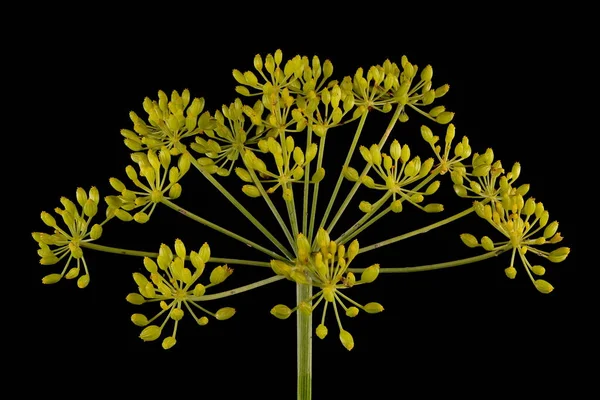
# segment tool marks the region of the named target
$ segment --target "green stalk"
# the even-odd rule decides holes
[[[290,189],[292,193],[292,197],[290,201],[285,201],[289,219],[292,230],[292,234],[296,237],[299,233],[298,228],[298,222],[296,212],[296,208],[293,190],[293,186],[291,183],[287,183],[288,189]]]
[[[337,212],[333,219],[327,228],[327,230],[330,234],[333,229],[348,205],[357,191],[361,184],[361,179],[366,176],[372,166],[368,163],[363,170],[358,181],[356,182]],[[396,110],[391,119],[391,120],[378,145],[380,149],[383,147],[395,125],[402,110],[403,106],[399,105]]]
[[[259,287],[285,279],[285,276],[276,275],[259,281],[243,286],[226,291],[213,294],[200,296],[201,297],[190,296],[190,300],[195,301],[207,301],[214,300],[242,293]]]
[[[389,207],[382,211],[376,216],[372,218],[363,225],[358,225],[358,228],[351,233],[335,241],[339,244],[344,244],[348,242],[358,235],[363,231],[383,217],[392,210],[390,205]]]
[[[389,198],[392,194],[392,191],[387,191],[373,206],[371,210],[367,213],[358,221],[354,224],[344,233],[337,239],[334,241],[339,244],[343,244],[347,242],[350,238],[355,236],[359,233],[355,231],[359,228],[368,221],[369,221],[368,225],[372,224],[369,220],[383,205]],[[378,215],[375,219],[382,218]]]
[[[358,141],[363,129],[367,117],[369,113],[365,112],[361,117],[355,133],[354,137],[347,155],[341,170],[333,192],[323,217],[319,226],[322,227],[326,224],[328,218],[342,183],[344,177],[343,173],[344,169],[348,167],[357,145]]]
[[[191,162],[202,175],[220,191],[243,215],[258,229],[286,256],[289,260],[294,259],[292,255],[269,231],[230,193],[210,174],[205,171],[197,162],[194,157],[190,153],[190,158]]]
[[[292,236],[287,226],[283,220],[279,212],[264,189],[264,188],[254,170],[246,161],[245,157],[242,157],[245,166],[252,178],[255,185],[258,189],[261,195],[279,224],[283,231],[289,243],[295,252],[295,240]],[[291,260],[295,257],[292,256],[288,258]]]
[[[118,248],[85,242],[80,242],[80,246],[86,248],[109,253],[124,255],[153,258],[157,258],[159,254],[158,252],[150,252],[133,250]],[[237,265],[257,266],[270,268],[271,266],[269,262],[264,262],[247,260],[226,258],[210,257],[209,262],[215,263]],[[185,259],[189,261],[189,254]]]
[[[285,258],[274,252],[254,242],[217,225],[184,209],[168,200],[164,198],[160,201],[170,208],[191,219],[224,234],[237,240],[270,256],[271,257],[282,261],[286,261]]]
[[[312,397],[312,313],[307,315],[302,312],[296,311],[297,321],[297,400],[310,400]],[[312,296],[312,285],[305,285],[296,283],[296,300],[299,305],[302,301],[312,304],[310,300]]]
[[[391,238],[360,249],[358,254],[360,254],[372,250],[415,236],[419,234],[425,233],[449,223],[454,221],[467,215],[474,211],[473,206],[463,211],[445,219],[416,230]]]
[[[315,220],[317,204],[320,182],[314,183],[313,192],[313,197],[311,207],[310,224],[307,239],[308,237],[309,242],[312,242],[314,231]],[[318,171],[322,166],[323,158],[324,156],[325,142],[327,134],[326,134],[320,138],[317,160],[317,166],[315,171]]]
[[[358,222],[353,225],[335,241],[339,244],[343,244],[346,243],[388,213],[392,209],[389,207],[375,217],[369,220],[373,213],[377,211],[381,206],[380,202],[387,200],[393,193],[389,190],[384,197],[378,201],[374,207],[374,210],[362,217]],[[415,192],[419,190],[426,185],[432,180],[439,175],[439,168],[437,168],[430,174],[411,190]],[[401,198],[401,202],[405,201]]]
[[[306,163],[305,169],[304,180],[303,203],[302,227],[302,231],[306,236],[308,233],[308,206],[310,182],[310,163]],[[312,130],[310,126],[308,126],[307,131],[307,137],[306,148],[305,153],[311,145],[312,141]]]
[[[389,268],[380,268],[379,273],[405,273],[429,271],[447,268],[474,263],[495,257],[509,250],[511,245],[505,245],[491,252],[486,253],[482,255],[452,261],[448,262],[411,267]],[[349,268],[348,271],[355,273],[362,273],[366,268]]]

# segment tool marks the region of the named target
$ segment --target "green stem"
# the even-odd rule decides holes
[[[297,400],[310,400],[312,397],[312,313],[308,315],[300,311],[296,311],[297,321]],[[296,301],[298,305],[303,301],[311,304],[312,290],[312,285],[305,285],[296,283]]]
[[[341,205],[333,219],[327,228],[327,230],[330,234],[333,229],[348,205],[357,191],[361,184],[361,179],[366,176],[369,171],[371,167],[371,164],[367,164],[363,170],[358,181],[354,185],[351,190],[348,194],[342,205]],[[378,145],[380,149],[381,149],[387,140],[397,121],[398,117],[401,113],[403,106],[399,105],[396,110],[391,119],[391,120]]]
[[[293,259],[292,255],[269,231],[228,191],[210,174],[205,171],[197,162],[194,157],[190,154],[190,158],[191,162],[201,174],[221,192],[244,216],[258,229],[289,259]]]
[[[279,212],[264,189],[264,188],[253,168],[247,162],[245,157],[242,157],[245,166],[247,170],[251,176],[254,184],[258,189],[261,195],[279,224],[294,251],[296,246],[295,241],[290,232]],[[295,258],[292,256],[288,256],[289,261]]]
[[[195,301],[207,301],[214,300],[242,293],[259,287],[285,279],[285,276],[276,275],[275,276],[243,286],[226,291],[208,295],[204,295],[199,297],[190,296],[190,300]]]
[[[318,182],[314,184],[313,191],[313,197],[311,207],[310,224],[307,239],[308,237],[309,242],[312,242],[314,231],[315,220],[317,204],[320,183]],[[321,137],[319,145],[317,161],[317,166],[315,172],[319,170],[322,166],[324,156],[325,142],[327,134]]]
[[[379,273],[405,273],[429,271],[453,267],[456,266],[464,265],[481,261],[495,257],[505,252],[511,248],[508,244],[491,252],[486,253],[482,255],[441,263],[411,267],[389,268],[380,268]],[[362,273],[366,268],[349,268],[348,271],[355,273]]]
[[[150,252],[133,250],[118,248],[85,242],[80,242],[80,246],[86,248],[116,254],[134,256],[142,257],[157,258],[159,254],[158,252]],[[264,262],[247,260],[226,258],[211,257],[208,262],[215,263],[237,265],[257,266],[270,268],[271,266],[269,262]],[[187,256],[185,260],[189,260],[189,256]]]
[[[391,211],[391,206],[383,210],[376,216],[372,218],[367,222],[363,226],[359,225],[358,229],[355,230],[351,233],[345,236],[338,241],[336,239],[336,243],[340,244],[344,244],[348,242],[358,235],[363,231],[383,217]]]
[[[285,261],[285,258],[274,252],[254,242],[217,225],[184,209],[168,200],[164,198],[160,201],[170,208],[195,221],[200,223],[237,240],[268,255],[273,258],[283,261]]]
[[[308,207],[310,183],[310,163],[306,163],[304,175],[303,205],[302,226],[302,231],[306,236],[308,233]],[[312,128],[309,126],[307,129],[307,138],[305,154],[307,152],[312,142]]]
[[[341,170],[333,192],[323,217],[319,226],[322,227],[326,224],[328,218],[344,178],[344,169],[348,167],[363,129],[366,119],[369,113],[365,112],[361,117],[355,133],[354,137],[347,155]]]
[[[420,234],[425,233],[449,223],[454,221],[467,215],[474,211],[474,207],[470,207],[470,208],[463,211],[445,219],[416,230],[388,239],[360,249],[359,254],[382,247]]]
[[[287,185],[292,194],[291,200],[289,201],[283,200],[285,201],[289,219],[292,230],[292,234],[293,234],[295,238],[298,234],[298,222],[296,212],[296,208],[294,196],[293,191],[293,186],[290,182]]]
[[[354,224],[344,233],[337,239],[334,241],[339,244],[343,244],[360,232],[354,232],[360,228],[368,221],[369,221],[368,225],[373,224],[369,220],[383,205],[389,198],[392,194],[392,191],[387,191],[372,207],[372,209],[367,213],[358,221]],[[376,220],[382,217],[378,215],[375,219]]]

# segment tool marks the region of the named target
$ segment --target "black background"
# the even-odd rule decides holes
[[[61,195],[74,199],[76,187],[98,186],[102,196],[113,193],[107,178],[114,176],[127,181],[124,169],[130,161],[118,129],[131,127],[128,111],[143,115],[142,102],[145,97],[157,98],[157,92],[190,89],[193,97],[205,97],[210,112],[237,98],[231,69],[251,70],[253,55],[283,50],[284,60],[298,54],[331,59],[337,79],[388,59],[398,63],[403,53],[417,66],[433,65],[435,86],[450,83],[450,91],[439,103],[456,113],[457,137],[469,136],[474,152],[491,147],[507,169],[516,161],[522,162],[521,183],[532,183],[530,195],[545,204],[573,252],[561,265],[541,260],[556,291],[546,296],[537,293],[521,266],[516,280],[508,280],[502,271],[509,263],[508,255],[478,264],[425,273],[381,276],[375,283],[352,291],[353,298],[362,303],[378,301],[387,309],[383,313],[342,320],[355,339],[356,347],[350,353],[340,345],[334,320],[329,321],[330,336],[314,342],[314,398],[358,398],[367,389],[371,398],[395,398],[395,393],[418,389],[423,397],[435,389],[457,394],[483,387],[486,393],[524,379],[529,390],[551,390],[561,384],[576,389],[586,380],[580,374],[593,347],[587,325],[592,316],[584,284],[587,266],[577,262],[576,222],[570,187],[574,146],[559,99],[565,89],[559,77],[565,72],[564,51],[552,25],[530,30],[524,21],[506,21],[513,34],[504,36],[494,29],[470,28],[413,31],[387,22],[385,30],[370,32],[344,19],[308,24],[307,30],[268,23],[255,31],[232,22],[217,24],[190,23],[180,30],[174,21],[136,25],[108,18],[99,23],[65,21],[44,25],[22,56],[29,61],[26,86],[34,101],[21,125],[31,132],[26,174],[28,206],[22,211],[28,232],[45,230],[38,213],[58,207]],[[184,318],[175,348],[165,352],[158,342],[143,344],[129,318],[134,311],[153,315],[152,307],[131,306],[123,298],[136,288],[130,273],[144,269],[140,259],[85,251],[93,281],[82,291],[72,281],[44,287],[39,280],[57,267],[39,266],[35,244],[25,232],[18,240],[28,249],[18,268],[34,313],[19,328],[28,372],[71,395],[76,380],[92,390],[125,377],[139,393],[152,390],[153,386],[173,385],[210,397],[293,398],[295,383],[295,320],[279,321],[268,312],[277,303],[294,304],[294,285],[286,281],[217,302],[211,309],[232,305],[239,311],[233,319],[199,327]],[[208,240],[215,256],[264,260],[261,254],[160,207],[147,225],[110,221],[98,243],[155,252],[163,241],[171,245],[178,236],[193,250]],[[383,267],[409,266],[445,261],[478,254],[464,246],[457,235],[464,232],[501,238],[474,215],[437,231],[365,254],[355,260],[355,268],[377,262]],[[192,211],[264,244],[268,244],[242,216],[192,170],[183,181],[182,204]],[[376,225],[358,240],[365,245],[417,228],[438,218],[410,209]],[[441,137],[445,130],[410,112],[410,122],[395,129],[393,136],[428,157],[417,127],[426,122]],[[237,265],[234,275],[220,288],[231,288],[268,276],[270,272]],[[332,162],[344,157],[352,132],[342,130],[327,141]],[[436,199],[447,205],[446,216],[469,205],[454,198],[447,176]],[[381,114],[360,140],[367,145],[378,141],[386,120]],[[277,233],[277,228],[259,199],[243,201]],[[328,168],[329,182],[337,177],[335,167]],[[238,178],[227,179],[234,194]],[[115,372],[126,367],[127,375]]]

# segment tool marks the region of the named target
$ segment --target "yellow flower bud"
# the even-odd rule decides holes
[[[271,260],[270,263],[271,267],[276,274],[284,276],[289,277],[291,272],[292,272],[292,267],[290,266],[286,263],[282,261],[276,260]]]
[[[375,187],[375,183],[374,180],[370,176],[366,175],[361,178],[361,182],[368,188],[373,188]]]
[[[493,251],[494,249],[494,244],[492,240],[488,236],[484,236],[481,240],[481,244],[484,249],[488,251]]]
[[[94,224],[91,229],[90,232],[90,237],[92,240],[96,240],[100,238],[102,234],[103,230],[102,226],[98,224]]]
[[[553,222],[546,226],[546,227],[543,233],[543,237],[547,239],[548,239],[553,236],[554,236],[557,231],[558,227],[558,223],[557,221],[553,221]]]
[[[87,273],[86,275],[83,275],[78,278],[77,283],[78,288],[83,289],[88,286],[88,285],[90,281],[90,277]]]
[[[348,248],[347,255],[348,263],[349,263],[355,258],[359,251],[359,244],[358,240],[354,239],[351,243]]]
[[[172,336],[170,336],[163,339],[162,344],[163,349],[167,350],[171,348],[176,344],[176,339]]]
[[[405,144],[402,147],[400,158],[400,159],[402,163],[406,163],[410,158],[410,150],[409,146]]]
[[[380,266],[379,264],[374,264],[365,269],[361,275],[361,282],[367,283],[371,283],[372,282],[377,278],[379,274]]]
[[[350,181],[354,182],[358,181],[359,177],[357,170],[351,167],[345,166],[343,169],[343,173],[344,177]]]
[[[430,128],[424,125],[422,125],[421,128],[421,134],[424,140],[429,143],[432,144],[433,140],[433,134]]]
[[[119,209],[115,210],[115,216],[122,221],[127,222],[132,221],[133,219],[133,217],[126,211],[122,209]]]
[[[325,174],[325,169],[323,168],[319,168],[313,175],[313,176],[311,179],[311,183],[318,183],[324,178]]]
[[[403,209],[402,200],[398,199],[391,203],[390,208],[392,212],[397,213],[401,212]]]
[[[132,304],[136,305],[140,305],[146,302],[145,301],[144,297],[137,293],[131,293],[127,295],[126,300],[127,301]]]
[[[540,279],[534,281],[535,286],[538,291],[544,294],[548,294],[552,292],[554,288],[551,284],[544,280]]]
[[[60,274],[54,273],[44,276],[42,279],[42,283],[45,284],[52,284],[56,283],[62,279],[62,275]]]
[[[312,306],[306,302],[303,301],[298,304],[298,310],[304,314],[304,315],[308,315],[312,314]]]
[[[381,312],[385,309],[384,308],[380,303],[375,302],[371,302],[367,304],[362,308],[368,313],[373,314]]]
[[[74,267],[69,270],[65,276],[65,278],[69,280],[72,279],[76,278],[79,274],[80,270],[78,267]]]
[[[545,273],[545,268],[542,266],[536,265],[537,266],[533,266],[531,269],[533,273],[539,276],[543,276]]]
[[[562,247],[553,251],[548,255],[548,259],[552,262],[554,263],[558,263],[564,261],[567,257],[570,252],[570,248],[568,247]]]
[[[213,269],[213,270],[210,275],[210,282],[215,285],[221,283],[228,277],[233,273],[233,269],[230,268],[226,265],[222,266],[219,266]]]
[[[252,185],[245,185],[242,187],[242,191],[248,196],[254,198],[260,197],[261,195],[259,190],[256,186]]]
[[[346,311],[346,316],[351,317],[351,318],[357,316],[359,312],[359,310],[357,307],[351,306],[353,307],[349,307]]]
[[[427,195],[431,195],[433,194],[439,189],[440,185],[440,181],[434,181],[427,187],[426,192]]]
[[[366,201],[361,201],[359,205],[359,208],[362,212],[367,213],[371,212],[372,207],[371,203],[370,203]]]
[[[328,334],[328,330],[326,326],[322,324],[319,324],[316,329],[316,334],[320,339],[324,339],[327,335]]]
[[[514,182],[520,175],[521,171],[521,167],[520,163],[516,162],[515,164],[514,162],[511,172],[511,178]]]
[[[444,210],[444,206],[442,204],[436,203],[429,203],[431,204],[427,204],[424,208],[425,212],[430,213],[436,213],[441,212]]]
[[[436,122],[443,125],[443,124],[447,124],[452,121],[453,118],[455,114],[454,112],[450,112],[444,111],[435,117]]]
[[[139,337],[144,341],[153,341],[159,338],[161,334],[161,328],[158,326],[154,325],[150,325],[145,328],[141,333]]]
[[[271,309],[270,313],[277,318],[282,320],[286,319],[290,316],[292,312],[290,308],[285,305],[281,304],[278,304]]]
[[[354,341],[352,335],[348,332],[342,329],[339,336],[340,340],[345,348],[349,351],[353,349],[354,345]]]
[[[200,283],[196,284],[193,290],[193,295],[197,297],[200,297],[204,295],[206,289],[204,285]]]
[[[176,239],[175,244],[175,251],[178,257],[179,256],[183,261],[186,257],[186,249],[184,244],[180,239]]]
[[[197,320],[197,322],[200,326],[204,326],[208,324],[209,320],[205,315]]]
[[[467,233],[465,233],[460,235],[460,237],[464,244],[471,248],[474,248],[479,246],[479,242],[475,236]]]
[[[182,319],[184,315],[184,311],[180,308],[173,308],[170,313],[170,317],[174,320],[178,321]]]
[[[234,315],[236,311],[234,308],[229,307],[225,307],[218,310],[215,315],[217,320],[226,320],[234,316]]]
[[[43,222],[47,225],[51,227],[55,227],[56,226],[56,222],[52,215],[46,212],[42,212],[41,214],[41,218]]]
[[[381,164],[382,159],[380,150],[378,145],[377,144],[373,144],[370,148],[369,150],[371,154],[371,159],[373,164],[376,165],[380,166]]]
[[[401,154],[401,146],[398,140],[394,139],[394,140],[390,146],[390,156],[396,161],[400,160]]]
[[[137,326],[143,327],[147,325],[148,324],[148,320],[147,317],[142,314],[140,314],[136,313],[131,316],[131,321]]]
[[[148,222],[149,218],[149,217],[146,213],[142,212],[136,212],[138,213],[134,214],[133,219],[138,223],[142,224]]]
[[[521,195],[521,196],[525,196],[528,192],[530,188],[530,184],[523,184],[517,188],[517,193]]]
[[[504,270],[506,275],[509,279],[515,279],[517,272],[516,270],[512,265]]]
[[[421,72],[421,79],[424,81],[431,81],[433,74],[433,70],[431,66],[432,65],[427,65]]]

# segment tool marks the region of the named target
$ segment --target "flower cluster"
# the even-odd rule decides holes
[[[105,200],[111,213],[121,220],[127,222],[133,220],[139,223],[144,223],[148,221],[156,206],[163,198],[170,199],[177,199],[181,194],[182,188],[178,181],[186,174],[190,167],[190,155],[187,151],[178,158],[178,166],[169,167],[172,160],[170,151],[164,146],[157,152],[151,149],[145,153],[139,152],[131,155],[133,161],[137,163],[140,172],[139,176],[143,177],[147,183],[142,183],[134,167],[129,164],[126,168],[126,173],[129,178],[139,190],[129,190],[122,181],[116,178],[110,178],[110,184],[120,195],[107,196]],[[129,211],[142,208],[132,216]]]
[[[190,92],[186,89],[180,94],[176,91],[172,92],[171,99],[162,91],[158,92],[158,101],[152,100],[148,97],[144,99],[143,107],[148,115],[148,124],[134,112],[130,112],[130,117],[134,125],[132,130],[122,128],[121,133],[125,138],[124,142],[127,147],[136,152],[152,149],[156,150],[166,147],[172,156],[181,155],[182,147],[181,139],[196,135],[212,128],[213,122],[208,112],[202,113],[205,103],[204,98],[195,98],[190,102]]]
[[[526,256],[529,253],[540,256],[553,263],[563,262],[571,250],[567,247],[561,247],[549,252],[538,249],[539,246],[559,243],[563,239],[558,230],[558,221],[549,222],[549,214],[541,202],[536,202],[533,198],[529,198],[525,201],[522,194],[516,188],[503,193],[501,201],[492,200],[490,205],[478,201],[474,202],[474,208],[478,216],[486,220],[508,240],[495,242],[487,236],[483,236],[479,242],[475,236],[468,234],[462,234],[461,239],[468,247],[476,247],[480,246],[489,252],[506,249],[513,249],[510,264],[505,270],[506,275],[511,279],[515,278],[517,271],[514,266],[517,253],[530,279],[538,291],[545,294],[549,293],[555,288],[545,280],[533,276],[544,276],[546,269],[540,265],[533,265]]]
[[[145,315],[137,313],[132,315],[131,319],[134,324],[144,328],[139,337],[145,341],[154,341],[160,337],[166,324],[170,320],[174,321],[173,333],[162,340],[162,347],[167,350],[176,344],[176,335],[179,322],[185,315],[184,307],[201,327],[210,321],[206,316],[198,317],[194,312],[192,306],[202,312],[219,320],[225,320],[231,318],[235,313],[235,309],[226,306],[213,313],[198,304],[203,301],[206,290],[223,282],[234,271],[226,265],[214,267],[209,278],[210,283],[206,285],[197,282],[210,259],[210,247],[206,242],[197,252],[192,251],[188,257],[185,246],[181,240],[177,239],[174,247],[175,253],[165,244],[161,245],[156,261],[146,256],[143,262],[146,269],[150,274],[150,279],[140,273],[134,273],[133,277],[138,287],[139,293],[130,293],[126,298],[128,302],[137,305],[147,303],[158,302],[161,309],[155,316],[149,319]],[[164,314],[167,314],[160,326],[152,323]],[[193,272],[184,264],[188,258],[194,269]]]
[[[282,304],[277,305],[271,309],[271,314],[281,319],[286,319],[296,310],[309,315],[324,301],[323,311],[320,324],[316,327],[316,335],[323,340],[328,335],[328,329],[325,324],[326,313],[329,306],[333,308],[340,332],[339,337],[344,347],[350,350],[354,347],[354,340],[351,334],[343,328],[339,314],[338,306],[342,307],[347,317],[354,317],[358,314],[360,309],[368,313],[378,313],[384,310],[381,304],[373,302],[363,305],[353,300],[343,293],[344,289],[363,284],[373,282],[379,274],[379,264],[375,264],[365,269],[358,281],[352,272],[347,272],[348,267],[359,251],[359,244],[356,239],[349,245],[347,251],[345,245],[337,245],[335,241],[330,240],[328,232],[321,227],[317,233],[316,240],[319,248],[317,252],[311,253],[311,247],[309,242],[303,234],[299,234],[297,238],[298,257],[295,266],[275,259],[271,261],[272,268],[276,273],[300,284],[310,285],[322,289],[306,301],[302,302],[292,309]],[[345,301],[353,305],[347,307]]]
[[[432,88],[433,69],[430,65],[426,66],[419,75],[417,66],[409,62],[405,55],[401,59],[401,70],[396,64],[386,60],[382,66],[378,65],[369,68],[365,78],[363,69],[359,67],[353,78],[345,77],[341,84],[342,92],[354,94],[356,105],[360,106],[369,110],[374,109],[383,112],[389,112],[394,104],[401,106],[401,112],[398,118],[399,122],[406,122],[409,118],[406,112],[406,107],[411,108],[430,119],[442,124],[447,124],[453,119],[454,113],[446,111],[444,106],[433,107],[428,113],[420,109],[425,106],[430,106],[436,99],[445,95],[449,89],[449,85],[444,85],[436,89]]]
[[[91,220],[98,212],[99,191],[93,186],[87,193],[84,189],[78,188],[76,192],[76,200],[81,209],[81,214],[75,204],[65,196],[59,200],[64,208],[55,208],[55,213],[61,217],[66,228],[60,227],[54,217],[48,212],[41,212],[41,220],[55,231],[51,234],[35,232],[31,235],[39,246],[38,254],[41,258],[40,265],[53,265],[68,257],[65,265],[60,273],[53,273],[45,276],[41,281],[45,284],[55,284],[63,278],[70,279],[77,278],[77,286],[84,289],[90,282],[89,270],[83,254],[82,245],[100,238],[103,231],[103,226],[110,218],[109,214],[103,223],[91,225]],[[76,266],[71,266],[72,260],[75,260]],[[83,275],[80,273],[83,265]]]
[[[415,187],[409,188],[407,187],[427,177],[433,166],[433,159],[429,158],[422,163],[419,156],[411,157],[409,145],[401,145],[396,139],[391,143],[389,155],[381,152],[378,145],[374,144],[369,148],[361,146],[359,150],[363,158],[376,174],[384,183],[378,183],[369,175],[359,176],[357,170],[351,167],[344,168],[344,176],[351,181],[361,181],[367,188],[384,191],[389,195],[383,198],[391,197],[392,203],[390,207],[393,212],[401,212],[403,208],[402,202],[406,201],[427,212],[432,213],[443,211],[443,204],[431,203],[424,206],[420,205],[424,200],[426,195],[432,195],[437,191],[440,185],[439,181],[432,182],[423,192]],[[373,211],[373,205],[363,200],[359,206],[362,212],[369,213]]]
[[[316,143],[311,143],[306,154],[296,145],[292,136],[286,136],[282,146],[277,140],[272,137],[258,142],[258,146],[262,152],[271,154],[277,171],[270,171],[265,162],[252,151],[247,150],[244,156],[244,162],[248,169],[236,168],[235,172],[242,181],[249,183],[242,187],[243,192],[250,197],[260,197],[260,192],[256,184],[255,179],[271,185],[266,193],[273,193],[281,186],[283,198],[287,201],[294,199],[290,183],[297,183],[301,181],[309,164],[315,157],[318,149]],[[321,167],[313,174],[311,182],[316,183],[323,179],[326,171]],[[259,172],[257,176],[254,171]]]
[[[244,106],[239,98],[228,107],[224,105],[221,112],[216,110],[214,129],[204,131],[208,140],[196,135],[195,142],[190,145],[193,150],[206,156],[199,159],[198,163],[209,173],[227,176],[231,173],[235,163],[246,149],[256,149],[256,145],[259,139],[267,133],[261,118],[264,108],[261,102],[256,102],[254,107]],[[251,120],[248,127],[247,120]],[[248,119],[245,115],[250,115]]]
[[[421,134],[424,140],[430,145],[434,152],[439,163],[434,167],[442,176],[449,171],[454,175],[461,177],[465,175],[465,169],[462,162],[470,156],[472,151],[467,137],[463,136],[461,142],[457,143],[454,148],[453,154],[451,154],[452,148],[452,143],[455,136],[455,128],[454,124],[448,124],[444,140],[445,144],[443,153],[440,145],[438,144],[439,136],[433,134],[430,128],[424,125],[421,128]]]

